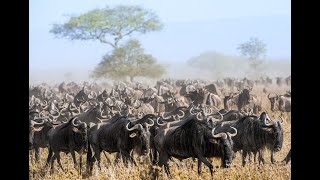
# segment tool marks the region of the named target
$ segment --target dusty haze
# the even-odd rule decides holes
[[[248,72],[250,68],[246,61],[241,61],[236,63],[233,62],[223,63],[223,65],[219,64],[209,64],[212,66],[209,67],[216,67],[211,70],[207,68],[209,65],[203,63],[198,67],[190,66],[187,62],[183,63],[165,63],[167,68],[167,72],[162,78],[187,79],[185,78],[195,79],[197,78],[214,80],[226,77],[238,77],[240,78],[253,76]],[[45,67],[43,68],[34,69],[30,68],[29,71],[29,82],[35,85],[44,82],[51,84],[59,83],[63,81],[70,82],[70,81],[81,82],[86,81],[90,82],[95,81],[109,81],[107,80],[95,80],[89,77],[90,71],[92,71],[93,67],[71,68],[53,68]],[[278,76],[285,77],[289,76],[291,73],[291,62],[288,60],[281,60],[277,61],[266,61],[263,66],[261,73],[270,77],[274,77]],[[145,78],[136,78],[136,80],[142,80],[151,82],[153,81]],[[203,69],[201,67],[203,64]]]

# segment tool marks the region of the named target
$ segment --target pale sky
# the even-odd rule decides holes
[[[71,41],[64,39],[57,39],[49,32],[53,23],[64,23],[68,19],[69,15],[79,15],[96,8],[103,8],[107,6],[113,7],[117,5],[139,5],[155,12],[164,24],[164,27],[162,31],[146,34],[138,37],[142,45],[146,52],[152,54],[160,63],[177,62],[185,62],[191,58],[207,51],[216,51],[231,55],[239,55],[237,48],[238,45],[246,41],[251,37],[257,37],[262,40],[267,44],[267,59],[290,59],[291,55],[291,0],[285,0],[176,0],[29,0],[29,58],[30,72],[41,69],[78,68],[92,69],[96,64],[100,62],[103,55],[111,50],[108,45],[90,41]]]

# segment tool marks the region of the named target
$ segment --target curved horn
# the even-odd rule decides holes
[[[267,117],[266,119],[265,117],[263,122],[265,126],[271,126],[273,123],[272,122],[270,123],[267,122]]]
[[[126,125],[126,128],[128,131],[132,131],[139,128],[140,126],[141,130],[143,128],[141,124],[136,124],[134,127],[130,128],[128,127],[130,123],[130,122]]]
[[[76,106],[72,105],[75,103],[70,103],[69,108],[70,111],[78,110]],[[70,108],[73,106],[75,108]],[[80,105],[82,103],[81,101]]]
[[[159,121],[160,117],[158,117],[156,121],[157,124],[161,126],[165,125],[169,122],[163,122],[162,125]]]
[[[107,119],[107,116],[103,116],[102,114],[104,110],[103,110],[101,111],[100,112],[100,117],[103,119]]]
[[[72,123],[72,125],[76,127],[79,126],[80,123],[76,125],[74,122],[77,118],[77,117],[73,119],[71,123]]]
[[[66,108],[62,108],[60,111],[60,115],[64,116],[65,114],[66,113],[62,113],[68,109]]]
[[[197,113],[192,113],[192,112],[194,108],[195,107],[191,107],[189,111],[191,115],[195,115]]]
[[[212,136],[215,138],[222,138],[222,137],[227,135],[224,133],[219,133],[215,135],[214,133],[215,129],[214,127],[212,130]]]
[[[31,120],[31,123],[30,121],[31,125],[43,125],[45,121],[44,120],[45,119],[41,119],[42,121],[39,123],[35,121]]]
[[[231,126],[230,126],[233,130],[234,128],[235,133],[232,133],[232,134],[228,132],[226,133],[230,136],[228,137],[233,137],[237,135],[237,129]]]
[[[182,113],[181,117],[178,113],[178,116],[180,119],[184,117],[185,114],[184,111],[180,110],[178,111]]]
[[[162,119],[168,120],[169,119],[173,116],[171,114],[170,116],[165,118],[164,115],[165,112],[164,111],[161,115]]]
[[[68,122],[68,118],[64,117],[62,117],[66,119],[66,121],[61,120],[62,123],[67,123]]]
[[[175,121],[179,121],[180,120],[178,116],[179,115],[173,115],[174,122]]]
[[[147,119],[152,123],[150,124],[146,122],[147,123],[145,123],[147,127],[150,127],[154,125],[154,120],[153,120],[149,118]]]
[[[199,118],[199,116],[201,113],[202,112],[198,112],[196,116],[198,120],[202,121],[204,119]]]

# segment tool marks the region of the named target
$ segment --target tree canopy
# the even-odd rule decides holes
[[[143,53],[145,52],[138,40],[132,40],[134,39],[128,41],[123,45],[118,48],[114,49],[111,54],[106,54],[103,58],[101,62],[97,65],[91,75],[91,77],[98,78],[124,79],[129,76],[131,81],[136,77],[142,76],[146,77],[155,78],[161,77],[165,73],[165,69],[163,65],[156,63],[156,59],[152,55]]]
[[[266,54],[267,49],[266,48],[266,44],[261,40],[255,37],[251,37],[248,42],[243,43],[239,45],[238,49],[243,56],[247,56],[250,59],[254,60],[262,58],[264,58]]]
[[[83,14],[79,16],[72,16],[69,21],[63,24],[54,24],[53,28],[49,31],[59,38],[66,38],[72,40],[98,40],[102,43],[108,44],[114,48],[118,47],[120,42],[127,37],[134,34],[144,34],[148,32],[156,31],[161,30],[163,26],[156,14],[150,11],[144,9],[138,6],[118,6],[114,8],[107,7],[102,9],[96,9]]]
[[[248,41],[239,45],[237,49],[239,50],[242,55],[248,57],[251,62],[251,66],[255,69],[257,69],[259,65],[260,65],[263,63],[263,59],[265,58],[267,50],[266,48],[266,44],[261,40],[255,37],[251,37]]]

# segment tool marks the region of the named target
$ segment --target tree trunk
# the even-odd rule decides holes
[[[133,84],[134,77],[135,76],[130,76],[130,80]]]

